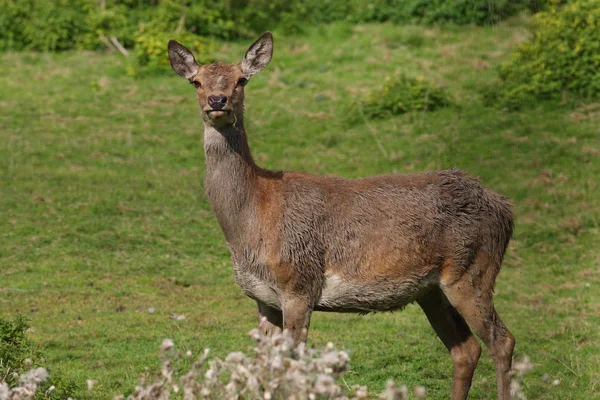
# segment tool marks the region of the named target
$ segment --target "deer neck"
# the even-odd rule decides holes
[[[229,245],[235,247],[237,243],[243,243],[248,227],[251,223],[251,218],[255,215],[256,173],[257,168],[252,158],[241,118],[235,124],[225,127],[215,127],[211,125],[205,124],[204,139],[204,145],[206,164],[206,175],[205,186],[211,207],[215,213]]]

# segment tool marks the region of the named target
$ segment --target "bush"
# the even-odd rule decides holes
[[[87,27],[86,31],[77,36],[74,43],[75,47],[80,49],[95,50],[105,48],[106,44],[100,37],[109,38],[112,36],[116,37],[123,46],[131,48],[134,44],[135,24],[128,20],[127,9],[123,6],[116,6],[105,10],[93,8],[90,8],[84,18],[85,26]]]
[[[25,333],[30,328],[27,320],[20,315],[11,320],[0,317],[0,400],[9,399],[34,399],[33,395],[38,389],[41,393],[45,392],[44,399],[64,399],[72,397],[79,385],[54,377],[48,381],[48,372],[43,368],[33,368],[34,362],[43,359],[42,353],[36,349]]]
[[[46,1],[26,0],[22,1],[12,0],[0,0],[0,8],[2,12],[0,16],[0,50],[15,50],[28,49],[42,51],[66,50],[75,47],[75,40],[89,30],[85,22],[87,13],[93,8],[94,3],[87,0],[68,0]]]
[[[167,44],[170,39],[178,40],[193,52],[198,63],[202,64],[212,62],[211,55],[215,49],[215,45],[213,41],[209,39],[183,31],[178,33],[166,32],[155,28],[151,23],[147,25],[142,25],[135,37],[135,64],[128,67],[128,73],[133,76],[149,70],[162,70],[168,68],[169,64],[167,49]]]
[[[472,24],[481,25],[495,23],[526,9],[535,9],[541,0],[525,0],[521,1],[505,0],[375,0],[371,1],[355,0],[312,0],[296,1],[274,0],[247,0],[241,2],[238,23],[253,32],[264,30],[265,26],[278,26],[286,31],[297,32],[310,25],[344,20],[355,23],[382,22],[406,23],[408,22],[430,24],[439,23],[452,23],[461,25]]]
[[[399,1],[397,6],[404,7],[404,13],[408,19],[411,19],[416,22],[428,24],[448,22],[461,25],[466,25],[471,24],[482,25],[496,23],[526,8],[524,3],[508,0],[410,0],[408,1]]]
[[[530,99],[542,99],[556,97],[562,93],[571,93],[585,98],[600,96],[600,0],[576,0],[561,7],[553,6],[547,11],[540,12],[533,17],[532,38],[518,46],[508,61],[500,66],[499,75],[503,82],[502,88],[496,96],[500,104],[514,109]]]
[[[380,90],[373,91],[367,96],[366,100],[354,106],[360,114],[367,118],[373,119],[382,118],[405,113],[412,111],[432,111],[446,106],[450,104],[450,100],[445,91],[422,77],[410,78],[404,75],[394,77],[388,77]]]
[[[26,320],[21,315],[12,320],[0,318],[0,377],[7,375],[7,372],[17,370],[23,366],[25,359],[34,357],[32,345],[26,335],[26,331],[29,327]]]
[[[340,21],[358,23],[391,21],[397,23],[415,22],[422,23],[486,24],[499,21],[523,9],[538,9],[546,0],[375,0],[371,1],[353,0],[233,0],[218,2],[207,0],[107,0],[100,2],[96,0],[0,0],[0,50],[18,50],[59,51],[78,48],[95,50],[106,46],[104,37],[115,36],[126,48],[135,46],[135,37],[141,24],[151,24],[162,27],[156,31],[173,32],[177,28],[196,35],[221,39],[231,39],[239,37],[251,37],[268,29],[279,28],[287,32],[300,32],[307,26]]]

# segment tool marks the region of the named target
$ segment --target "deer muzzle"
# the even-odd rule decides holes
[[[208,96],[208,103],[210,107],[214,110],[221,110],[227,103],[227,97],[222,95],[220,96],[214,96],[210,95],[212,96]]]

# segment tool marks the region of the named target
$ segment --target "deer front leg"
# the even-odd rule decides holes
[[[312,311],[308,299],[292,295],[284,297],[283,306],[283,327],[291,333],[295,343],[306,342],[309,328]]]
[[[258,309],[259,329],[262,334],[269,336],[283,329],[283,314],[281,310],[271,307],[261,301],[257,301]]]

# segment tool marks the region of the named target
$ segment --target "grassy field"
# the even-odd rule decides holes
[[[27,316],[31,325],[30,337],[46,355],[44,364],[55,377],[80,384],[76,397],[104,399],[131,390],[141,376],[158,368],[158,345],[168,336],[181,348],[198,352],[206,346],[217,356],[248,348],[252,341],[245,335],[256,323],[256,306],[235,284],[225,242],[203,192],[202,126],[192,86],[171,72],[135,79],[124,76],[125,61],[116,55],[91,53],[45,54],[0,54],[0,317]],[[600,392],[600,119],[600,104],[574,101],[535,104],[525,110],[511,113],[483,106],[477,91],[496,79],[495,67],[526,34],[523,21],[517,20],[496,27],[448,29],[384,25],[351,27],[338,24],[297,37],[275,36],[275,55],[272,64],[246,87],[247,129],[255,158],[261,166],[351,177],[457,167],[481,178],[485,185],[510,197],[515,206],[516,230],[497,284],[496,308],[517,339],[516,356],[528,355],[536,366],[522,384],[529,399],[591,399]],[[319,347],[330,341],[350,351],[353,371],[346,376],[346,383],[367,385],[374,394],[382,391],[387,380],[427,387],[431,399],[449,398],[452,372],[450,357],[417,305],[400,312],[365,316],[316,313],[311,326],[310,343]],[[414,113],[394,118],[349,125],[345,120],[349,104],[382,85],[384,77],[399,72],[429,78],[448,89],[455,106],[431,113]],[[495,379],[489,355],[485,351],[475,375],[471,399],[495,398]],[[237,63],[251,41],[224,45],[217,58]],[[99,381],[92,395],[84,391],[87,377]]]

